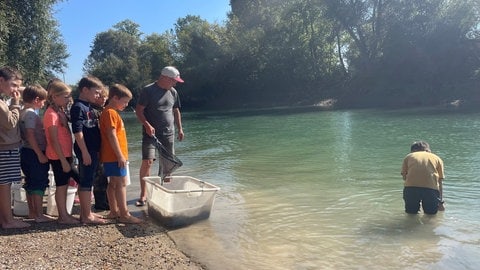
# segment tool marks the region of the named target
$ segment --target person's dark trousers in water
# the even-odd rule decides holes
[[[405,203],[405,212],[411,214],[417,214],[420,209],[420,203],[425,214],[436,214],[438,210],[438,206],[440,201],[440,195],[438,190],[431,189],[427,188],[417,187],[404,187],[403,196]]]

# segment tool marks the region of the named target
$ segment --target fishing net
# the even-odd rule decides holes
[[[155,145],[160,155],[160,164],[158,174],[161,178],[163,183],[163,179],[167,176],[171,175],[174,171],[183,165],[182,161],[164,147],[158,139],[154,135],[153,137],[155,141]]]

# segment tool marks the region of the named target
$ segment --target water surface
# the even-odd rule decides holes
[[[480,148],[478,133],[480,129],[480,113],[430,110],[372,111],[320,111],[313,109],[280,109],[251,112],[184,113],[185,141],[176,143],[177,154],[184,164],[175,174],[192,176],[220,186],[212,213],[208,220],[169,232],[179,247],[211,269],[480,269]],[[401,163],[412,142],[419,139],[430,142],[433,152],[443,158],[446,168],[444,195],[446,211],[435,216],[419,215],[407,215],[403,213]],[[126,115],[131,156],[132,176],[138,175],[140,152],[139,125],[132,115]]]

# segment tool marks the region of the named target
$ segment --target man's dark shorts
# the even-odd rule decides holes
[[[438,210],[438,206],[440,201],[440,194],[438,190],[428,188],[418,187],[404,187],[403,194],[403,198],[405,202],[405,209],[406,213],[417,214],[420,209],[420,202],[424,213],[429,214],[436,214]]]
[[[147,136],[143,136],[142,141],[142,159],[145,160],[155,160],[156,158],[156,151],[158,151],[157,147],[156,146],[156,140],[152,137]],[[174,135],[169,135],[167,136],[159,136],[158,139],[163,146],[172,153],[174,153]]]

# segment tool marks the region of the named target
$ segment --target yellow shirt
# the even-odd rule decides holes
[[[405,183],[404,182],[405,187],[421,187],[439,190],[438,179],[444,179],[444,168],[443,161],[436,155],[429,152],[423,151],[419,151],[417,152],[413,152],[407,155],[404,159],[401,173],[404,177]]]

